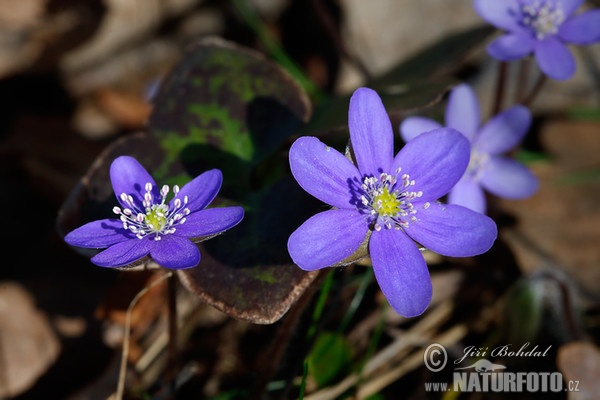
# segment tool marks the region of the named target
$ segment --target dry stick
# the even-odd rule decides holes
[[[424,361],[422,352],[415,352],[406,359],[403,363],[388,371],[361,385],[358,391],[356,399],[364,399],[380,391],[396,381],[407,373],[419,367]],[[440,344],[445,347],[451,346],[466,336],[468,330],[463,324],[454,326],[447,331],[433,338],[432,342]]]
[[[367,378],[381,367],[388,364],[402,351],[406,350],[412,345],[417,344],[421,344],[430,336],[426,333],[439,326],[449,317],[453,307],[450,301],[446,301],[441,303],[427,314],[420,320],[405,334],[401,336],[378,353],[378,354],[368,361],[360,374],[355,373],[350,375],[334,386],[325,388],[305,397],[304,400],[329,400],[335,398],[354,386],[362,379]],[[423,360],[423,355],[419,354],[421,361]]]
[[[167,364],[167,373],[166,375],[170,385],[172,394],[175,390],[175,385],[177,373],[177,355],[178,351],[177,336],[177,303],[176,299],[177,289],[177,280],[172,277],[172,278],[168,280],[168,291],[167,295],[168,299],[168,330],[169,334]]]
[[[126,313],[125,331],[121,363],[119,373],[119,379],[116,393],[114,396],[114,400],[122,400],[123,396],[127,362],[129,350],[129,345],[131,326],[131,317],[133,308],[142,296],[148,292],[149,290],[163,281],[173,276],[173,272],[167,272],[144,288],[132,299]]]

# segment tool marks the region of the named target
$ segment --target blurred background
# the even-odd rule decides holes
[[[297,66],[317,92],[329,96],[345,95],[453,34],[484,24],[466,0],[139,0],[0,0],[0,172],[3,262],[0,271],[0,399],[106,399],[116,390],[125,311],[132,298],[153,276],[143,273],[134,276],[96,266],[66,246],[56,228],[57,212],[99,154],[116,139],[144,130],[155,90],[189,43],[201,37],[218,36]],[[443,338],[457,359],[465,347],[524,342],[553,350],[542,360],[525,360],[513,370],[532,371],[560,371],[565,378],[580,380],[581,393],[519,394],[520,398],[598,398],[600,365],[599,337],[600,266],[600,44],[574,49],[578,64],[577,74],[569,81],[548,81],[531,106],[535,121],[521,153],[541,182],[540,191],[526,201],[499,201],[501,233],[496,249],[478,259],[463,261],[463,269],[431,256],[434,299],[429,313],[410,322],[380,307],[385,302],[372,279],[365,278],[363,302],[343,338],[364,363],[401,337],[409,341],[370,367],[381,374],[392,373],[384,384],[366,376],[372,389],[360,392],[356,383],[333,392],[323,391],[354,375],[337,364],[347,355],[341,350],[331,378],[304,377],[312,398],[489,398],[480,394],[447,395],[425,392],[423,382],[449,380],[446,375],[429,373],[422,365],[422,347]],[[302,377],[303,350],[285,349],[280,371],[266,377],[259,372],[268,362],[259,356],[286,321],[263,327],[236,320],[194,300],[182,300],[197,311],[183,346],[184,374],[177,398],[250,398],[247,390],[256,380],[267,379],[266,398],[296,398],[295,390],[280,391],[286,382]],[[487,120],[492,104],[498,64],[485,53],[485,39],[461,58],[447,61],[454,66],[445,74],[470,83],[477,92]],[[161,287],[157,287],[131,323],[138,326],[130,356],[137,364],[157,337],[147,333],[164,329],[153,324],[163,304]],[[340,270],[330,294],[343,314],[361,285],[365,268],[360,266]],[[161,363],[139,369],[129,381],[139,391],[127,393],[130,398],[169,398],[160,391]],[[275,53],[270,39],[279,44]]]

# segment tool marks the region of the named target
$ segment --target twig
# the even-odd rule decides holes
[[[177,372],[178,344],[177,338],[178,334],[177,313],[177,280],[173,278],[168,280],[168,290],[167,294],[168,300],[168,311],[167,315],[168,319],[168,327],[169,337],[168,346],[167,371],[166,375],[169,381],[169,385],[172,393],[175,391],[175,387]]]
[[[142,289],[131,301],[126,312],[125,331],[121,363],[119,371],[119,379],[116,393],[109,398],[111,399],[118,400],[122,400],[123,398],[127,361],[129,352],[129,345],[131,329],[131,317],[133,309],[142,296],[148,292],[152,288],[165,280],[172,277],[173,273],[169,271]]]
[[[354,386],[362,379],[368,378],[372,375],[381,367],[390,364],[394,359],[398,357],[399,353],[406,352],[410,347],[415,345],[420,346],[426,341],[432,337],[430,332],[443,324],[451,314],[453,307],[449,301],[441,303],[425,315],[410,330],[383,349],[374,357],[367,362],[361,373],[355,373],[350,375],[334,386],[325,388],[305,397],[304,400],[329,400],[335,398]],[[454,338],[459,331],[450,330],[447,334],[449,338]],[[447,340],[446,334],[443,334],[433,340],[442,343],[442,339]],[[464,330],[463,337],[467,328],[460,326],[455,328]],[[423,354],[418,354],[422,363],[423,361]],[[398,368],[404,366],[403,361]]]

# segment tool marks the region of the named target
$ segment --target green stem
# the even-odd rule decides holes
[[[239,14],[244,21],[256,34],[258,38],[265,47],[268,54],[292,75],[309,95],[312,98],[320,99],[321,95],[319,90],[314,84],[305,74],[299,66],[288,56],[279,43],[266,28],[260,17],[252,7],[248,4],[247,0],[232,0]]]

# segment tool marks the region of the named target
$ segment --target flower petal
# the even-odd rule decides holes
[[[135,235],[130,231],[123,228],[123,222],[115,219],[104,219],[91,222],[75,229],[67,234],[64,238],[65,242],[73,246],[88,248],[103,248],[108,247],[120,242],[135,238]]]
[[[448,194],[448,203],[451,204],[463,206],[477,212],[484,214],[486,213],[486,201],[485,194],[479,183],[467,176],[465,176],[460,180]]]
[[[424,192],[420,200],[427,201],[436,200],[447,193],[458,181],[463,175],[469,162],[470,154],[470,144],[464,135],[452,128],[442,128],[424,133],[409,142],[402,148],[393,161],[392,171],[402,168],[400,174],[408,174],[411,180],[415,180],[415,185],[409,189]]]
[[[359,171],[344,155],[332,148],[327,146],[315,137],[301,137],[292,144],[289,153],[289,161],[292,174],[302,188],[311,195],[326,203],[339,208],[352,208],[349,181],[361,176]]]
[[[176,198],[183,199],[186,195],[188,198],[187,208],[192,212],[203,209],[211,203],[220,190],[223,178],[220,170],[215,169],[204,172],[183,186],[179,192]],[[175,196],[170,202],[169,206],[172,209]]]
[[[482,127],[478,136],[473,146],[480,152],[491,154],[497,154],[505,152],[515,147],[523,138],[529,129],[532,121],[531,113],[528,108],[520,105],[516,105],[500,113],[493,117]]]
[[[446,205],[435,202],[426,209],[415,204],[418,209],[417,222],[411,222],[405,230],[410,237],[427,248],[442,255],[456,257],[464,257],[482,254],[491,248],[497,236],[497,228],[495,223],[491,218],[464,207],[450,204]]]
[[[569,17],[571,15],[583,4],[585,0],[560,0],[560,6],[565,16],[565,17]]]
[[[153,178],[139,162],[135,158],[128,156],[118,156],[112,163],[110,169],[110,176],[114,192],[120,204],[124,207],[129,207],[121,201],[120,196],[123,192],[133,197],[135,203],[141,208],[144,197],[146,183],[152,184],[152,192],[155,202],[160,202],[159,191]]]
[[[151,250],[150,255],[157,263],[163,267],[170,269],[183,269],[195,267],[199,264],[201,256],[197,245],[192,242],[188,239],[172,235],[166,235],[160,240],[156,246]]]
[[[330,266],[352,255],[359,247],[366,237],[368,226],[365,217],[356,210],[335,209],[322,212],[313,216],[306,221],[295,231],[291,234],[288,240],[288,251],[294,263],[304,270],[310,271]]]
[[[431,130],[441,128],[442,126],[440,123],[432,119],[418,116],[415,116],[404,119],[401,124],[399,129],[401,136],[405,143],[413,139],[422,133],[427,132]]]
[[[558,35],[563,41],[580,45],[588,45],[600,41],[600,9],[594,9],[576,16],[564,22],[559,29]]]
[[[530,196],[537,191],[539,184],[537,177],[524,165],[514,160],[503,157],[492,157],[488,162],[483,170],[480,182],[485,189],[499,197],[511,199],[522,199]]]
[[[393,156],[394,138],[392,124],[379,95],[374,90],[367,88],[359,88],[353,94],[350,100],[348,119],[351,145],[355,156],[358,168],[363,175],[379,176],[383,172],[388,172]]]
[[[392,308],[399,314],[406,317],[414,317],[423,313],[430,303],[432,296],[432,287],[429,272],[424,259],[415,243],[401,231],[393,229],[385,229],[373,232],[370,239],[369,249],[375,277],[382,291]]]
[[[538,42],[535,48],[534,54],[538,64],[543,73],[549,77],[556,80],[565,80],[570,78],[574,75],[576,68],[576,64],[573,56],[567,47],[555,37],[548,37],[545,39]]]
[[[531,35],[524,33],[510,33],[498,37],[487,46],[487,51],[490,56],[501,61],[511,61],[519,59],[531,53],[534,49],[536,41]]]
[[[450,93],[445,113],[445,121],[446,127],[453,128],[464,134],[472,142],[481,122],[481,115],[480,106],[476,95],[473,89],[468,84],[461,84],[453,88]]]
[[[91,260],[94,264],[105,267],[119,267],[128,265],[148,255],[157,244],[159,241],[155,241],[153,236],[142,239],[135,238],[118,243],[95,255]]]
[[[487,22],[501,29],[508,31],[514,31],[522,29],[518,22],[516,15],[520,15],[520,6],[518,0],[504,0],[500,1],[496,0],[474,0],[474,8],[478,15]]]
[[[194,238],[216,234],[223,232],[237,225],[243,219],[244,211],[243,207],[233,206],[231,207],[211,208],[195,212],[187,216],[185,222],[182,224],[175,225],[176,230],[175,235],[190,238]]]

